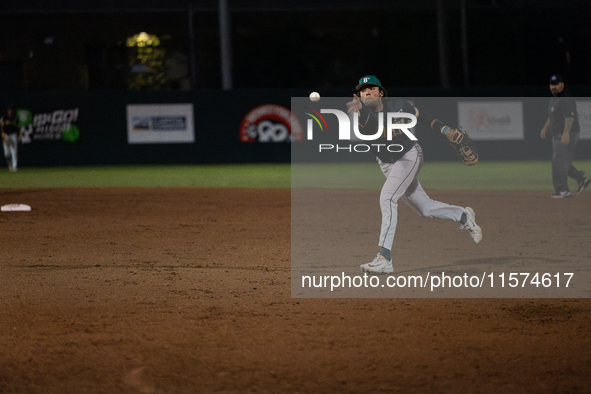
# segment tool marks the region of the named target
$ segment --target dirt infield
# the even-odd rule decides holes
[[[33,211],[0,214],[2,232],[0,274],[0,393],[345,393],[377,392],[400,393],[591,393],[591,302],[587,299],[299,299],[290,294],[290,190],[241,189],[66,189],[0,190],[0,204],[21,203],[32,205]],[[547,193],[430,193],[433,198],[474,201],[486,238],[468,253],[486,258],[522,253],[591,260],[590,236],[591,193],[560,201],[550,200]],[[411,241],[415,232],[428,240],[431,253],[457,253],[437,231],[458,227],[418,218],[403,203],[400,208],[400,223]],[[507,222],[517,221],[516,233],[508,233]],[[404,253],[412,257],[412,244],[405,244]],[[368,246],[368,257],[377,250],[373,243]]]

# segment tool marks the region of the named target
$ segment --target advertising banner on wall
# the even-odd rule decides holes
[[[242,121],[240,129],[240,142],[246,142],[273,143],[290,142],[296,140],[302,140],[303,136],[303,131],[298,119],[292,113],[289,109],[277,104],[265,104],[254,108],[246,114]]]
[[[194,143],[195,137],[193,111],[193,104],[189,103],[187,104],[131,104],[127,105],[127,120],[128,144],[165,143]]]
[[[61,140],[69,142],[75,142],[79,137],[79,129],[75,122],[77,122],[79,117],[79,108],[61,108],[49,112],[35,113],[27,109],[17,109],[17,117],[19,122],[21,141],[24,145],[35,141],[52,141]]]
[[[459,125],[468,130],[473,140],[524,140],[523,101],[471,101],[458,101],[458,117]]]

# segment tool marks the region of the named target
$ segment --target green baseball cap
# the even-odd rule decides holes
[[[359,83],[356,87],[356,90],[360,90],[363,86],[368,85],[376,85],[380,87],[381,89],[382,85],[379,80],[376,76],[372,75],[367,75],[361,78],[360,77]]]

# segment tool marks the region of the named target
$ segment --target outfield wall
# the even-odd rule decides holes
[[[18,108],[30,111],[30,123],[25,129],[25,142],[19,149],[19,165],[167,164],[265,162],[290,162],[290,144],[285,132],[289,125],[285,111],[290,109],[292,97],[307,96],[311,89],[285,90],[257,90],[180,92],[176,91],[154,92],[1,92],[0,102],[13,102]],[[420,89],[390,90],[390,95],[408,98],[420,96],[413,99],[417,107],[453,125],[458,123],[457,97],[546,97],[540,103],[547,103],[547,88],[503,90],[496,89],[456,90]],[[530,116],[531,121],[524,125],[523,139],[517,140],[478,140],[482,160],[549,160],[551,155],[550,142],[539,139],[539,132],[545,121],[544,107],[538,116]],[[457,160],[457,154],[438,138],[430,138],[428,130],[419,128],[417,132],[427,160]],[[62,140],[61,129],[70,123],[79,128],[79,138],[72,143]],[[576,154],[577,159],[591,159],[591,138],[580,141]],[[350,96],[353,91],[340,89],[324,90],[318,88],[323,96]],[[428,98],[443,96],[446,104],[434,106]],[[589,89],[582,87],[573,91],[580,96],[591,97]],[[529,104],[523,107],[524,112],[541,111]]]

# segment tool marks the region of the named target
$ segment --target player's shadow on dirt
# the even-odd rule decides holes
[[[481,269],[487,266],[504,266],[514,268],[525,268],[534,265],[537,267],[559,266],[562,264],[569,262],[569,260],[543,257],[521,256],[500,256],[498,257],[475,258],[467,259],[457,260],[450,264],[426,267],[400,272],[423,272],[426,270],[438,271],[443,269],[453,271],[455,267],[461,267],[472,266],[476,269]]]

